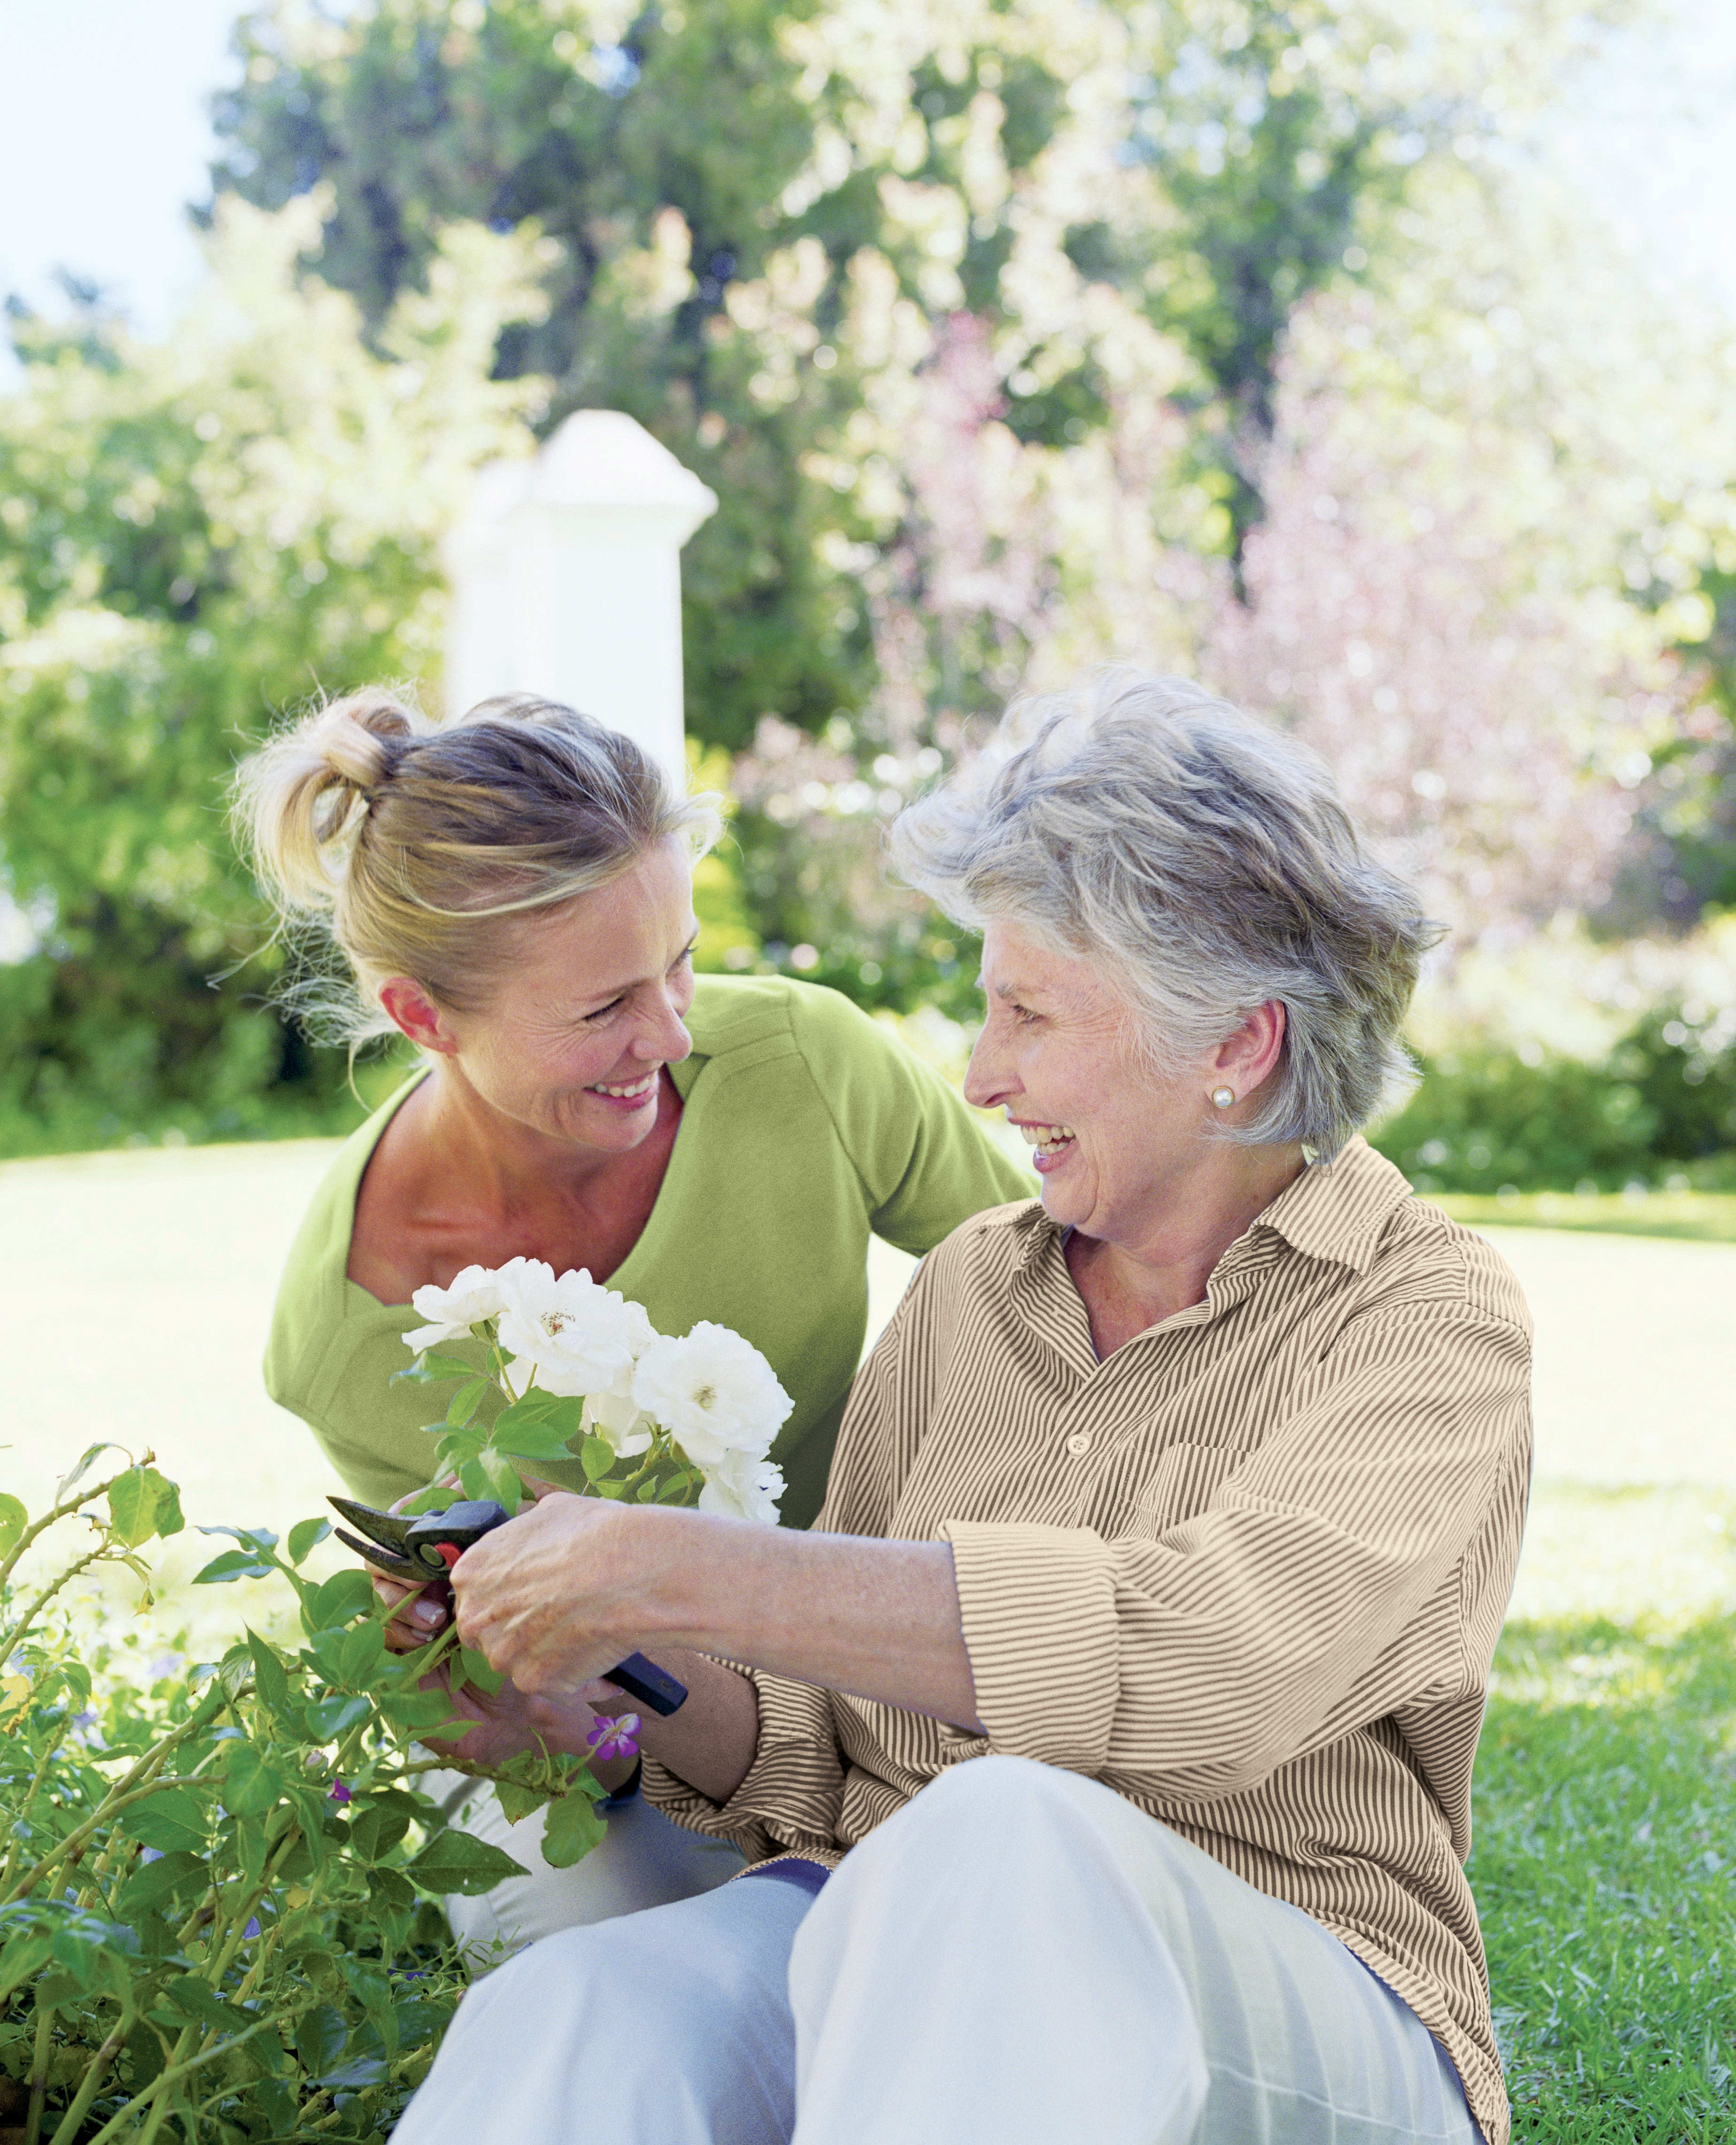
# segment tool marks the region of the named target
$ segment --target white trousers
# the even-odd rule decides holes
[[[549,1865],[540,1850],[546,1813],[541,1809],[516,1824],[508,1822],[492,1786],[456,1771],[425,1775],[424,1789],[436,1797],[458,1828],[500,1849],[524,1865],[528,1874],[508,1879],[482,1896],[448,1896],[444,1904],[455,1935],[473,1968],[495,1966],[505,1955],[560,1931],[661,1906],[714,1889],[744,1869],[743,1859],[733,1844],[682,1829],[637,1795],[609,1809],[604,1840],[577,1864],[563,1869]]]
[[[985,1757],[948,1771],[854,1850],[817,1897],[769,1876],[545,1939],[471,1988],[425,2082],[394,2133],[399,2145],[1475,2145],[1479,2137],[1450,2063],[1411,2012],[1336,1940],[1296,1909],[1268,1899],[1101,1784],[1022,1759]]]

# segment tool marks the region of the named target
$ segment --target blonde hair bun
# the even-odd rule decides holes
[[[296,915],[333,911],[350,868],[356,841],[371,795],[386,781],[410,740],[428,724],[414,709],[388,693],[368,690],[332,701],[300,719],[246,759],[236,771],[235,809],[239,833],[260,878],[281,910]]]
[[[292,984],[284,997],[321,1033],[353,1043],[393,1031],[377,1000],[378,986],[394,974],[414,977],[437,1001],[460,1012],[487,1004],[501,963],[510,959],[507,919],[570,899],[621,874],[658,842],[674,836],[700,854],[721,831],[717,799],[684,796],[634,741],[565,704],[522,694],[490,699],[445,724],[430,721],[406,692],[369,688],[315,708],[243,759],[236,770],[231,806],[238,838],[286,928],[333,940],[346,958],[361,991],[334,994],[329,982]]]

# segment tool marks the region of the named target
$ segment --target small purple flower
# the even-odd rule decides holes
[[[632,1757],[639,1755],[639,1734],[641,1725],[640,1716],[630,1712],[615,1717],[599,1716],[588,1733],[587,1741],[594,1759],[604,1762],[617,1757]]]
[[[342,1780],[336,1779],[328,1792],[328,1798],[341,1805],[348,1805],[353,1799],[351,1790]]]
[[[257,1919],[251,1919],[242,1933],[244,1940],[258,1937],[261,1933],[261,1927]]]

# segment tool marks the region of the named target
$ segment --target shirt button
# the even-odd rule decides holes
[[[1072,1436],[1067,1440],[1066,1449],[1069,1455],[1077,1458],[1083,1456],[1090,1450],[1092,1441],[1089,1433],[1079,1432]]]

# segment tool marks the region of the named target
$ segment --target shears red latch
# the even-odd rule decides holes
[[[450,1592],[450,1572],[463,1553],[487,1534],[508,1522],[510,1515],[500,1504],[489,1501],[460,1501],[440,1511],[410,1515],[378,1510],[351,1500],[333,1496],[327,1501],[339,1514],[370,1538],[365,1541],[339,1527],[336,1538],[380,1570],[407,1584],[425,1589],[443,1586]],[[637,1652],[607,1672],[606,1679],[654,1713],[666,1717],[676,1712],[688,1697],[687,1687]]]

